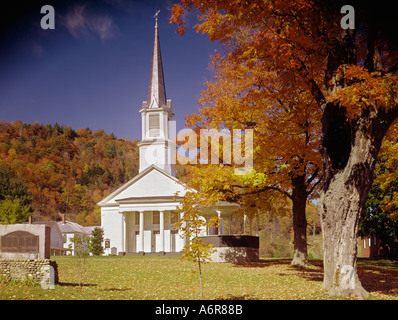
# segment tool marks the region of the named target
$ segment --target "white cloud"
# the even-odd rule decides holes
[[[78,39],[82,37],[85,37],[92,33],[98,35],[102,41],[107,40],[113,38],[118,30],[118,27],[114,23],[111,17],[105,15],[101,15],[87,12],[86,5],[76,5],[73,9],[67,12],[65,16],[62,17],[62,23],[67,29],[71,35]]]

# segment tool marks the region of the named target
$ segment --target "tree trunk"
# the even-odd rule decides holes
[[[373,106],[369,107],[358,120],[346,121],[343,108],[332,104],[326,106],[322,121],[323,125],[323,139],[321,149],[322,158],[324,169],[324,179],[318,207],[321,219],[323,242],[324,266],[324,278],[323,287],[333,295],[356,295],[360,297],[367,297],[368,293],[362,286],[357,274],[357,235],[361,213],[373,180],[373,172],[382,140],[392,121],[391,116]]]
[[[294,246],[294,255],[291,264],[294,265],[304,266],[304,265],[308,264],[307,243],[307,236],[306,231],[307,227],[306,212],[306,207],[307,195],[305,185],[305,176],[297,176],[292,178],[293,192],[292,190],[293,216]]]
[[[200,296],[201,298],[199,299],[203,300],[203,283],[202,276],[201,261],[199,257],[198,262],[199,273],[200,285]]]
[[[351,170],[347,167],[347,173],[342,172],[336,175],[330,183],[328,190],[322,194],[319,203],[322,223],[324,275],[323,287],[328,290],[333,295],[346,295],[355,294],[361,297],[367,297],[368,293],[362,287],[357,275],[357,235],[362,199],[366,191],[360,191],[355,187],[346,183],[347,179],[346,175],[353,169],[351,165]],[[370,179],[371,173],[367,172],[363,172],[362,178],[366,180]]]
[[[323,287],[334,295],[356,295],[360,297],[367,297],[368,293],[362,286],[357,274],[357,234],[360,216],[373,180],[373,173],[382,140],[392,122],[397,116],[397,108],[385,111],[375,104],[371,104],[364,110],[359,118],[350,120],[345,116],[345,108],[335,103],[324,103],[322,121],[322,142],[320,148],[324,173],[322,188],[318,205],[321,221],[323,241],[324,269],[324,276]],[[328,93],[336,92],[346,85],[346,80],[338,75],[337,71],[340,65],[357,63],[356,50],[356,30],[342,29],[340,36],[334,39],[333,48],[329,54],[325,76],[325,83]],[[368,56],[366,60],[366,67],[369,71],[380,70],[382,64],[379,58],[376,38],[370,36],[368,43]]]

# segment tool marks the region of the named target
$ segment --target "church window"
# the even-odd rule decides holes
[[[160,224],[160,215],[159,211],[154,211],[153,214],[153,224]]]
[[[149,136],[152,137],[156,137],[160,135],[160,127],[159,114],[150,114],[149,117]]]
[[[172,212],[170,219],[171,224],[173,224],[177,223],[179,219],[178,218],[178,213],[176,212]]]

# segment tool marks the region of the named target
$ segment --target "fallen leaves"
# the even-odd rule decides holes
[[[73,257],[55,257],[58,263],[60,284],[56,285],[54,290],[44,290],[39,286],[29,286],[18,284],[11,285],[4,283],[0,283],[0,299],[13,300],[32,299],[48,300],[52,299],[59,300],[104,300],[167,300],[197,299],[200,292],[197,272],[192,274],[193,267],[191,262],[185,261],[177,257],[90,257],[87,261],[87,272],[85,286],[80,291]],[[312,261],[308,268],[295,268],[291,266],[289,259],[269,259],[254,263],[249,263],[238,265],[227,263],[209,263],[203,266],[203,272],[204,298],[209,300],[220,299],[248,300],[255,299],[265,300],[312,299],[328,299],[332,298],[322,289],[323,270],[321,261]],[[363,263],[359,267],[359,273],[362,282],[371,292],[371,299],[398,299],[398,263],[391,263],[386,266],[378,264],[372,261]]]

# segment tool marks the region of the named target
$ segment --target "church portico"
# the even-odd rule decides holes
[[[186,243],[179,232],[173,227],[180,217],[175,212],[182,198],[189,189],[176,178],[153,164],[99,203],[101,210],[102,223],[105,233],[104,237],[111,240],[110,246],[115,248],[119,254],[159,252],[180,252]]]
[[[123,252],[127,254],[136,253],[151,253],[158,252],[162,253],[175,252],[180,252],[185,244],[184,240],[181,236],[180,231],[174,227],[179,218],[175,212],[176,205],[171,205],[162,204],[150,207],[145,206],[125,205],[119,208],[120,214],[124,216],[123,232],[121,242],[124,242],[124,248]]]

